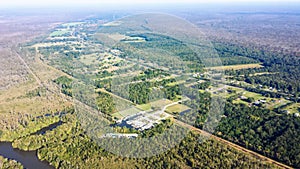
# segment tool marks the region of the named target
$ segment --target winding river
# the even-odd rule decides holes
[[[55,168],[48,163],[49,162],[39,160],[37,156],[37,151],[25,151],[13,148],[11,142],[0,142],[0,155],[6,158],[15,160],[19,162],[27,169],[53,169]],[[43,128],[35,133],[32,134],[43,134],[47,131],[52,130],[57,127],[61,125],[64,122],[60,121],[59,122],[52,124],[47,127]]]
[[[12,143],[8,142],[0,142],[0,155],[6,157],[6,158],[15,160],[19,162],[27,169],[54,169],[54,167],[49,164],[45,161],[40,161],[37,156],[37,151],[23,151],[18,149],[14,149],[12,146]]]

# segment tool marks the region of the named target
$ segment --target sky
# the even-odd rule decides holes
[[[1,7],[22,6],[49,6],[64,5],[72,4],[70,5],[93,4],[122,4],[120,3],[129,4],[149,4],[170,3],[245,3],[250,3],[248,2],[255,3],[278,3],[283,1],[281,0],[0,0],[0,5]],[[285,0],[284,3],[291,2],[300,2],[300,0]]]

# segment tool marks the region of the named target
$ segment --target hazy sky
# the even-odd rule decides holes
[[[5,6],[45,6],[49,5],[54,6],[66,4],[67,5],[93,4],[97,3],[98,4],[111,4],[116,3],[120,4],[121,3],[131,4],[152,3],[226,3],[230,2],[230,3],[234,2],[247,3],[251,2],[262,3],[278,3],[283,1],[281,0],[0,0],[0,6],[4,7]],[[300,0],[286,0],[289,2],[300,2]]]

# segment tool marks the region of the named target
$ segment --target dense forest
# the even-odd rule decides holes
[[[15,161],[16,160],[12,160],[2,157],[0,154],[0,168],[3,169],[11,169],[9,168],[14,169],[23,169],[23,167],[20,163]]]
[[[233,55],[237,55],[244,56],[258,60],[263,63],[264,69],[258,69],[258,72],[261,72],[263,70],[269,72],[273,72],[276,74],[271,74],[256,76],[250,76],[245,79],[249,82],[265,85],[279,89],[290,94],[300,93],[299,74],[300,76],[300,58],[294,55],[289,55],[278,52],[270,52],[266,49],[263,49],[251,47],[246,47],[242,45],[238,45],[227,42],[214,42],[215,47],[221,55],[223,52],[230,53]],[[237,73],[240,71],[244,71],[243,69],[238,71],[231,71],[230,75],[235,75],[244,74],[245,76],[245,72],[241,73]],[[255,73],[256,69],[252,69],[251,72]]]
[[[298,133],[300,132],[300,119],[293,116],[288,115],[284,114],[278,114],[265,109],[254,107],[249,107],[243,104],[235,105],[231,103],[227,103],[225,109],[225,115],[227,117],[223,119],[219,125],[216,133],[220,136],[226,139],[239,144],[247,148],[249,148],[261,153],[262,154],[268,156],[292,166],[299,168],[300,166],[300,143],[299,145],[300,138]]]
[[[195,168],[275,168],[274,166],[265,163],[220,143],[214,140],[207,140],[201,143],[198,142],[198,137],[202,137],[198,134],[194,133],[189,133],[186,138],[173,148],[165,153],[156,156],[138,159],[123,157],[119,157],[101,148],[97,144],[84,134],[84,132],[71,114],[68,114],[63,118],[64,124],[51,131],[47,131],[44,135],[30,135],[17,139],[13,142],[13,146],[25,150],[34,150],[38,149],[38,155],[40,159],[49,161],[54,166],[57,168],[72,168],[76,167],[81,168],[118,168],[122,167],[131,168],[186,168],[188,167]],[[155,131],[145,133],[145,136],[150,136],[160,131],[159,127],[154,130]]]

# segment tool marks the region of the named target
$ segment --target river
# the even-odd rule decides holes
[[[23,151],[18,149],[14,149],[12,146],[12,143],[8,142],[0,142],[0,155],[6,158],[15,160],[19,162],[27,169],[54,169],[54,167],[49,164],[45,161],[40,161],[37,156],[37,151]]]
[[[15,160],[19,162],[27,169],[53,169],[55,168],[48,163],[49,162],[39,160],[37,156],[37,151],[25,151],[13,148],[11,142],[0,142],[0,155],[6,158]],[[52,124],[32,134],[43,134],[47,131],[53,130],[55,128],[59,126],[64,122],[60,121],[59,122]]]

